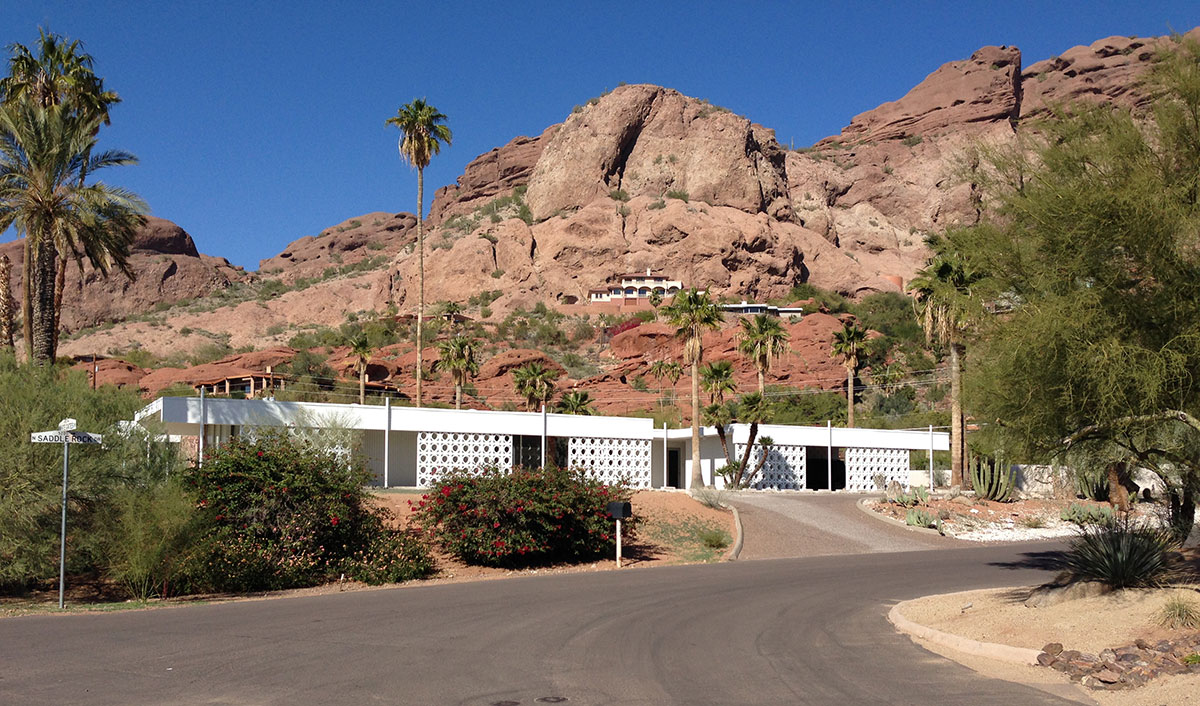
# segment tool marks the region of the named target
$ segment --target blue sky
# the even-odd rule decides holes
[[[383,125],[401,104],[422,96],[449,116],[455,142],[426,169],[427,207],[435,188],[452,182],[472,158],[521,134],[536,135],[588,99],[624,81],[657,83],[706,99],[774,129],[783,144],[807,145],[838,131],[856,114],[899,97],[944,62],[962,59],[987,43],[1018,45],[1027,64],[1114,34],[1148,36],[1200,26],[1200,4],[1194,2],[977,2],[805,3],[761,2],[361,3],[330,1],[200,3],[0,0],[0,43],[33,43],[39,25],[84,42],[106,84],[122,96],[101,144],[132,151],[142,163],[105,174],[105,180],[129,187],[147,199],[155,215],[177,222],[192,234],[201,250],[253,269],[292,240],[369,211],[415,211],[416,174],[397,159],[395,129]]]

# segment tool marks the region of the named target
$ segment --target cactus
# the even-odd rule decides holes
[[[992,460],[985,458],[975,457],[970,460],[971,478],[976,497],[999,502],[1009,502],[1014,500],[1015,474],[1008,462],[1001,457]]]
[[[919,504],[927,504],[929,498],[929,494],[928,490],[921,486],[917,486],[909,492],[901,492],[892,497],[887,498],[888,502],[899,505],[903,507],[913,507]]]
[[[934,515],[922,509],[915,509],[909,509],[906,515],[906,525],[915,527],[936,529],[939,533],[944,534],[940,517]]]
[[[1094,505],[1085,505],[1077,503],[1073,503],[1061,512],[1060,517],[1063,521],[1070,522],[1081,527],[1108,523],[1113,521],[1114,517],[1112,509],[1106,506]]]

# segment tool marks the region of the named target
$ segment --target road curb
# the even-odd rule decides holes
[[[898,631],[964,653],[1010,663],[1024,665],[1036,665],[1040,650],[1016,647],[997,643],[983,642],[941,631],[914,622],[904,617],[900,609],[909,601],[905,601],[894,606],[888,613],[888,619]]]
[[[738,558],[743,547],[744,539],[743,528],[738,509],[730,503],[724,505],[731,510],[734,516],[735,532],[735,537],[733,545],[729,551],[722,557],[721,562],[733,561]]]
[[[904,522],[873,511],[866,504],[874,498],[863,497],[856,502],[856,507],[868,515],[876,519],[909,531],[939,536],[951,536],[945,535],[935,529],[911,526]]]

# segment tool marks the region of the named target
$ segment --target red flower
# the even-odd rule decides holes
[[[453,491],[452,490],[449,486],[442,486],[441,491],[442,495],[447,496],[451,495]]]
[[[332,516],[330,522],[331,520],[331,525],[336,526],[339,522],[339,518],[336,516]]]
[[[496,520],[493,524],[493,528],[498,528],[500,527],[500,523],[497,521]]]
[[[262,457],[263,456],[263,452],[262,451],[258,451],[257,454],[258,457]]]

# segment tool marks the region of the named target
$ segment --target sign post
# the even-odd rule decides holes
[[[32,433],[30,437],[31,443],[61,443],[63,448],[63,467],[61,505],[60,546],[59,605],[60,610],[64,607],[65,575],[65,547],[69,468],[69,445],[73,443],[90,444],[102,444],[102,435],[76,431],[77,423],[75,419],[68,418],[61,421],[57,430]]]
[[[622,547],[621,528],[621,520],[632,517],[632,511],[630,502],[613,501],[608,504],[607,509],[608,513],[616,522],[616,567],[619,569],[621,565]]]

